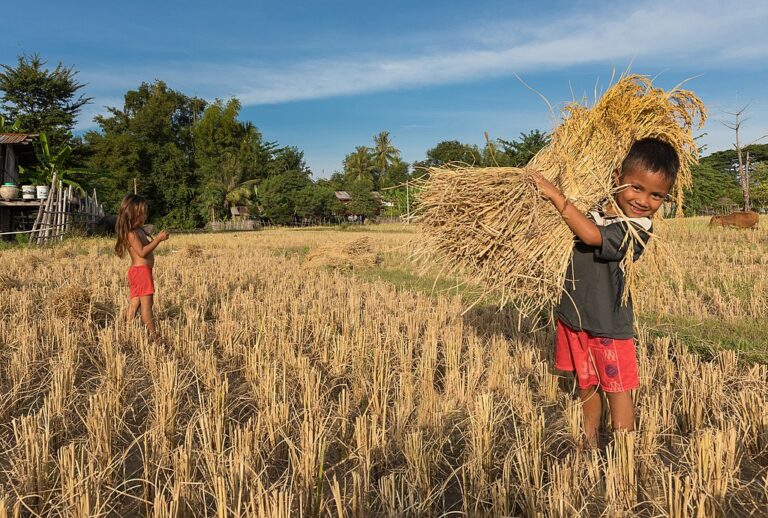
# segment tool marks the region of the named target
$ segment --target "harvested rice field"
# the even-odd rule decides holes
[[[115,316],[127,306],[126,261],[113,257],[111,240],[71,239],[52,249],[5,249],[0,284],[0,516],[252,516],[266,518],[296,516],[612,516],[764,516],[768,507],[768,272],[768,219],[758,231],[708,230],[704,219],[669,221],[662,235],[672,261],[665,266],[643,265],[634,295],[640,323],[638,352],[642,388],[635,392],[638,431],[604,437],[599,450],[583,449],[579,436],[581,414],[572,379],[551,370],[552,331],[545,318],[527,321],[478,297],[480,288],[409,258],[420,238],[415,226],[379,226],[348,230],[313,229],[174,236],[157,249],[155,313],[165,344],[151,344],[139,322],[129,329]]]

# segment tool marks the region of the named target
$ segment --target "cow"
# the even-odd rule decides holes
[[[747,228],[754,229],[758,228],[759,218],[759,213],[752,211],[740,211],[724,215],[717,215],[712,217],[709,224],[710,227],[720,226],[725,227]]]

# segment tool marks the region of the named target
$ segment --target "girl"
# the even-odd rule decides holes
[[[152,240],[142,227],[146,220],[147,214],[147,202],[143,197],[135,194],[129,194],[123,200],[120,207],[115,228],[117,237],[115,252],[121,258],[128,252],[132,261],[132,265],[128,271],[128,280],[130,291],[130,303],[126,317],[126,322],[131,323],[140,307],[142,321],[146,326],[153,340],[159,339],[159,335],[154,324],[152,311],[154,288],[152,270],[154,263],[154,257],[153,252],[159,243],[168,239],[170,234],[166,231],[162,231]]]

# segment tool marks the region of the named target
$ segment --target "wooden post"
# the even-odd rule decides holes
[[[407,212],[407,216],[406,223],[409,224],[410,222],[410,203],[409,186],[409,182],[407,179],[406,184],[406,198]]]
[[[137,193],[137,179],[135,176],[133,180],[134,186],[134,195],[138,194]]]

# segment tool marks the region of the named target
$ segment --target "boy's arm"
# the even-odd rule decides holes
[[[550,200],[561,215],[564,221],[576,236],[583,242],[588,245],[598,247],[602,246],[603,242],[602,235],[597,225],[590,220],[575,207],[559,189],[546,179],[540,173],[534,172],[529,176],[542,194]]]
[[[131,231],[128,236],[129,245],[136,253],[140,258],[145,258],[154,251],[155,248],[164,240],[168,239],[169,235],[166,231],[161,231],[154,240],[150,241],[148,244],[144,245],[138,236],[135,231]]]

